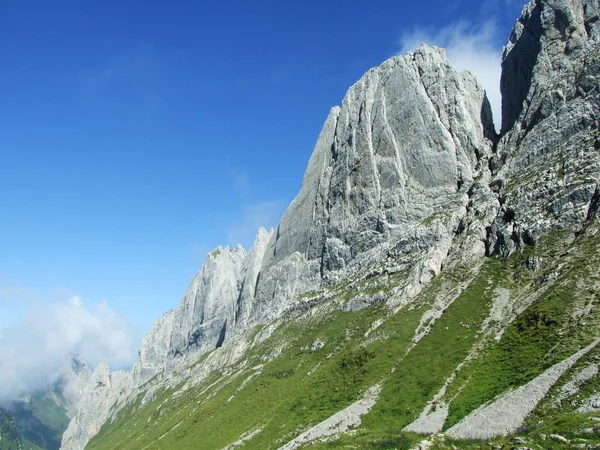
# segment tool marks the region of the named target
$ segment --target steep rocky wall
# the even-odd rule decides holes
[[[213,349],[223,340],[255,323],[274,319],[293,306],[299,294],[338,281],[387,257],[391,249],[400,244],[399,252],[424,251],[440,245],[447,251],[448,244],[466,211],[469,190],[475,177],[487,177],[494,136],[490,110],[484,91],[472,74],[455,72],[442,49],[423,46],[405,57],[396,57],[371,70],[349,90],[341,106],[331,109],[309,163],[300,192],[284,214],[275,232],[260,231],[249,253],[240,248],[218,248],[209,255],[178,308],[156,323],[143,344],[134,374],[143,382],[162,369],[175,367],[177,358],[192,352],[196,356]],[[434,217],[444,218],[442,227],[422,226]],[[163,347],[166,340],[170,340],[168,348]]]
[[[404,255],[402,265],[391,263],[391,270],[406,270],[408,274],[402,287],[405,296],[413,296],[441,269],[462,221],[469,216],[470,193],[475,179],[489,180],[488,164],[495,138],[490,108],[484,91],[472,73],[454,71],[443,49],[421,46],[414,53],[391,59],[371,70],[350,88],[341,105],[331,110],[313,152],[299,194],[287,209],[275,231],[260,230],[250,251],[220,247],[209,254],[178,307],[158,320],[144,339],[133,371],[132,386],[139,386],[154,376],[190,364],[203,354],[220,346],[224,341],[258,323],[268,323],[294,307],[302,293],[339,282],[352,275]],[[105,408],[105,417],[97,411],[98,420],[77,419],[65,435],[66,442],[84,442],[111,411]],[[475,242],[456,253],[480,256],[484,254],[485,226],[472,226],[465,235],[474,236]],[[473,215],[469,222],[479,222]]]
[[[491,186],[497,191],[502,205],[501,211],[490,230],[489,252],[499,252],[505,255],[525,244],[534,244],[540,236],[553,230],[566,228],[586,221],[597,210],[598,182],[600,175],[600,95],[598,84],[600,78],[599,17],[600,7],[596,0],[535,0],[528,2],[514,28],[503,55],[502,89],[503,101],[503,136],[498,145],[497,154],[493,161],[494,179]]]
[[[131,373],[124,371],[119,371],[111,373],[107,365],[103,363],[97,367],[83,391],[77,413],[70,423],[63,436],[61,449],[79,450],[84,448],[91,437],[97,434],[109,415],[110,411],[118,400],[124,398],[126,393],[132,388],[132,382]]]
[[[371,70],[348,91],[340,107],[331,110],[308,166],[300,193],[285,212],[269,245],[257,294],[257,317],[266,316],[268,311],[286,309],[298,294],[321,285],[335,283],[386,258],[392,253],[427,252],[452,237],[466,209],[469,189],[475,177],[486,177],[494,136],[489,105],[482,88],[471,73],[454,71],[442,49],[423,46],[405,57],[396,57]],[[444,227],[427,226],[437,218],[442,220]],[[293,286],[284,280],[287,273],[292,274]]]

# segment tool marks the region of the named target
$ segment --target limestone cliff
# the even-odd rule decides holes
[[[93,372],[87,361],[77,355],[71,359],[69,368],[64,371],[58,383],[60,391],[66,402],[66,413],[69,418],[73,418],[77,411],[82,394],[91,377]]]
[[[110,373],[108,366],[103,362],[96,368],[81,394],[81,399],[77,413],[70,423],[64,435],[61,448],[74,449],[83,449],[90,438],[97,434],[107,417],[111,408],[115,407],[115,403],[124,396],[126,392],[132,388],[131,376],[128,372],[122,371]]]
[[[249,253],[240,248],[219,248],[210,253],[177,309],[168,313],[156,323],[144,340],[134,372],[136,383],[143,382],[162,370],[173,368],[179,358],[193,354],[193,358],[220,346],[229,336],[257,323],[276,318],[295,305],[299,294],[340,280],[394,254],[410,253],[418,249],[424,255],[432,251],[426,271],[438,272],[461,220],[465,217],[473,179],[485,180],[489,178],[488,160],[491,156],[494,135],[490,109],[484,91],[470,72],[457,73],[451,66],[443,50],[424,46],[407,56],[393,58],[369,72],[349,90],[340,108],[333,108],[328,116],[309,163],[300,192],[285,212],[275,232],[260,231]],[[468,252],[483,255],[485,234],[479,229],[476,247]]]
[[[348,91],[341,106],[331,109],[310,159],[300,192],[285,212],[276,230],[268,232],[261,228],[249,253],[239,246],[233,249],[220,247],[209,254],[178,307],[158,320],[143,341],[133,373],[133,385],[140,385],[154,376],[188,365],[205,353],[219,347],[229,338],[257,324],[271,321],[297,306],[299,295],[332,284],[381,262],[404,255],[404,260],[389,267],[389,271],[410,270],[404,288],[407,296],[415,294],[440,269],[462,220],[466,218],[470,192],[474,179],[489,180],[488,164],[495,138],[490,107],[482,87],[471,73],[454,71],[443,49],[421,46],[414,53],[391,59],[371,70]],[[484,256],[485,227],[473,227],[473,243],[465,251],[470,255]],[[86,437],[97,431],[94,424],[90,430],[81,419],[67,431],[64,448],[77,448],[69,445],[72,433]]]
[[[551,231],[582,223],[596,213],[598,206],[598,180],[600,176],[599,136],[600,100],[598,89],[600,69],[599,27],[598,20],[600,9],[597,1],[538,0],[529,2],[517,22],[504,51],[501,89],[503,98],[503,136],[498,145],[497,154],[493,160],[494,178],[492,185],[502,205],[501,211],[490,230],[489,252],[507,253],[526,244],[534,244],[540,236]]]

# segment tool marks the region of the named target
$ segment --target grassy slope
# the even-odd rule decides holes
[[[516,255],[509,263],[519,278],[520,283],[530,292],[542,286],[542,280],[552,276],[557,277],[546,291],[540,293],[536,301],[507,328],[499,342],[488,346],[476,360],[462,371],[454,384],[455,390],[450,390],[449,397],[454,396],[447,425],[451,426],[476,407],[510,388],[521,386],[545,370],[592,342],[597,335],[600,322],[597,307],[591,313],[575,317],[574,312],[588,304],[596,305],[600,297],[597,286],[600,257],[598,250],[598,239],[581,238],[570,250],[570,255],[564,254],[566,245],[560,243],[560,235],[555,234],[546,238],[535,251],[531,249],[523,255]],[[554,260],[560,263],[552,263],[540,273],[516,272],[530,258]]]
[[[0,450],[18,450],[22,448],[22,438],[12,416],[4,410],[0,408]]]
[[[32,429],[22,431],[25,449],[34,450],[42,449],[47,450],[58,450],[60,447],[62,436],[67,427],[69,422],[64,407],[52,398],[45,394],[36,394],[26,403],[19,404],[15,411],[15,416],[19,419],[29,420],[33,423],[38,423]],[[60,394],[57,390],[55,394],[59,403],[60,403]]]
[[[488,259],[483,266],[448,270],[432,282],[410,306],[388,318],[385,307],[376,306],[355,313],[342,311],[328,303],[317,306],[317,311],[310,319],[308,314],[288,320],[266,341],[251,351],[246,365],[236,371],[214,373],[205,383],[177,397],[165,391],[152,403],[138,412],[135,404],[123,409],[114,423],[105,425],[89,445],[90,449],[139,449],[143,448],[180,449],[219,449],[235,441],[243,434],[258,428],[263,430],[245,443],[245,448],[274,449],[306,429],[356,401],[368,387],[383,381],[380,399],[352,436],[343,436],[335,442],[313,444],[314,448],[343,448],[346,444],[362,448],[407,448],[421,438],[399,431],[415,419],[461,362],[477,349],[471,361],[464,365],[448,388],[445,400],[450,402],[450,413],[446,425],[450,426],[481,404],[509,388],[525,383],[592,340],[597,333],[599,320],[596,304],[599,298],[600,237],[580,237],[573,243],[569,234],[557,233],[545,239],[536,249],[528,249],[508,260]],[[580,424],[590,420],[566,408],[555,409],[540,406],[529,422],[525,435],[535,441],[552,430],[575,433]],[[495,333],[482,333],[481,329],[498,288],[509,290],[515,302],[531,303],[504,331],[499,342],[492,338]],[[423,339],[412,347],[412,338],[423,314],[442,295],[451,299],[453,290],[455,298]],[[436,444],[440,449],[453,445],[466,448],[477,447],[478,443],[446,441]],[[260,360],[283,344],[280,357],[266,363]],[[376,319],[386,319],[367,339],[365,333]],[[319,338],[326,345],[317,351],[303,350]],[[586,392],[598,392],[599,380],[593,379],[585,386]],[[560,448],[560,443],[543,441],[542,448]],[[591,306],[585,315],[575,313],[586,305]],[[461,283],[467,286],[461,293],[455,288]],[[216,382],[216,386],[204,392],[202,388]],[[348,299],[348,292],[341,292],[339,296]],[[252,368],[264,363],[262,370]]]

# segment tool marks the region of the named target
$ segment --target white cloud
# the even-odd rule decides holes
[[[136,341],[129,324],[104,302],[88,308],[80,297],[72,297],[66,300],[50,304],[41,302],[32,303],[19,323],[2,329],[0,335],[0,404],[5,404],[22,396],[49,387],[57,380],[66,361],[76,354],[80,355],[94,367],[101,361],[107,361],[111,367],[125,367],[132,363],[136,350]]]
[[[248,250],[252,245],[260,227],[268,229],[276,226],[286,206],[283,201],[265,200],[261,199],[264,190],[261,185],[254,182],[249,171],[242,168],[236,168],[230,174],[232,184],[242,204],[241,216],[232,224],[228,227],[226,236],[225,238],[228,246],[234,246],[240,244]]]
[[[501,113],[500,79],[501,73],[501,46],[496,45],[498,32],[494,22],[489,21],[477,26],[465,21],[460,21],[441,28],[430,27],[417,29],[403,34],[400,40],[401,47],[400,54],[404,54],[415,49],[418,45],[425,43],[445,48],[449,58],[455,67],[460,70],[468,69],[475,73],[485,89],[492,108],[496,128],[500,129]]]
[[[258,231],[261,226],[268,229],[275,226],[283,213],[284,205],[282,202],[275,201],[273,202],[263,202],[244,207],[243,214],[241,218],[229,230],[227,238],[229,245],[241,244],[247,249],[251,246]]]

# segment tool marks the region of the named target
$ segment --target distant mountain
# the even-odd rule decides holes
[[[0,450],[23,450],[23,440],[13,416],[9,412],[4,409],[0,408]]]
[[[24,450],[58,450],[61,445],[62,436],[71,420],[76,413],[78,404],[82,389],[87,383],[93,372],[86,361],[79,357],[74,357],[63,371],[59,379],[50,391],[35,393],[11,405],[10,414],[19,433],[19,438]]]
[[[144,339],[133,371],[110,372],[106,364],[99,365],[82,392],[80,406],[63,437],[63,450],[212,449],[455,448],[600,448],[600,5],[598,0],[531,0],[525,6],[505,46],[502,64],[502,132],[497,135],[486,94],[474,74],[455,70],[442,49],[422,45],[407,56],[395,57],[368,71],[347,93],[340,106],[331,109],[312,154],[299,192],[274,231],[260,230],[251,249],[220,247],[209,254],[178,307],[161,316]],[[352,33],[352,23],[338,32]]]

